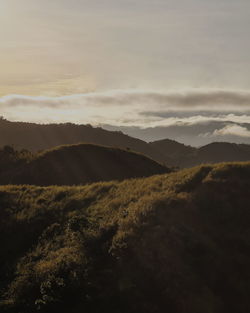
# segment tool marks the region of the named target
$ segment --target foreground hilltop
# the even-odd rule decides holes
[[[16,151],[10,147],[5,147],[0,153],[0,184],[25,184],[42,186],[55,185],[74,185],[90,183],[99,181],[122,180],[127,178],[144,177],[170,172],[171,171],[167,168],[141,154],[136,153],[116,148],[111,148],[97,145],[87,144],[80,144],[76,145],[69,145],[61,146],[36,154],[32,154],[26,151]]]
[[[250,291],[250,235],[249,231],[250,219],[250,163],[232,163],[197,167],[178,172],[139,179],[94,184],[85,186],[69,187],[0,186],[0,232],[1,254],[0,287],[2,298],[0,311],[11,313],[85,312],[133,313],[137,312],[156,313],[170,312],[175,313],[244,313],[250,311],[249,295]]]

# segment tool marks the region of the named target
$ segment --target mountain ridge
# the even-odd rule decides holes
[[[226,146],[224,142],[211,143],[205,146],[197,148],[185,145],[174,140],[166,139],[156,141],[148,143],[142,140],[128,136],[119,131],[111,131],[89,125],[78,125],[69,123],[59,124],[41,124],[18,122],[11,122],[4,119],[0,119],[0,146],[8,145],[12,145],[16,148],[21,149],[27,149],[33,151],[49,149],[59,145],[86,143],[95,144],[126,149],[143,154],[150,158],[167,166],[180,167],[190,167],[204,163],[216,163],[226,161],[246,161],[250,160],[250,152],[248,148],[250,145],[243,144],[227,143]]]

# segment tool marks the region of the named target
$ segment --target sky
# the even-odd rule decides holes
[[[204,133],[197,131],[196,135],[207,140],[222,139],[230,135],[231,140],[250,141],[250,87],[250,35],[250,0],[105,0],[42,0],[0,0],[0,114],[11,120],[32,121],[42,123],[71,121],[70,122],[144,129],[161,127],[165,128],[160,137],[167,137],[169,125],[198,125],[206,123],[222,123],[210,132]]]

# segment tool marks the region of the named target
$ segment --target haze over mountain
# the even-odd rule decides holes
[[[199,121],[198,116],[196,122],[189,121],[182,118],[178,118],[174,113],[172,119],[176,119],[176,122],[166,126],[147,127],[125,126],[112,126],[106,124],[100,125],[105,129],[113,131],[122,131],[130,136],[135,137],[148,142],[161,140],[167,138],[183,143],[186,145],[191,145],[197,147],[209,144],[213,142],[229,142],[241,144],[250,144],[250,116],[243,115],[242,117],[238,116],[239,120],[237,118],[223,117],[223,119],[229,119],[226,121],[215,121],[211,118],[207,117],[203,121]],[[169,119],[171,119],[171,114],[169,114]],[[193,117],[195,117],[195,111]]]

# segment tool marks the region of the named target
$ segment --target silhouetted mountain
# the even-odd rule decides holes
[[[243,313],[250,312],[250,234],[249,230],[250,220],[250,162],[202,166],[173,173],[141,179],[126,180],[121,182],[96,183],[92,185],[69,187],[0,186],[0,243],[1,247],[0,270],[0,311],[4,313],[55,313],[103,312],[116,313],[161,313],[165,312],[178,313]]]
[[[202,147],[198,149],[198,156],[203,160],[211,162],[232,161],[238,160],[239,161],[245,161],[249,160],[250,156],[250,145],[243,144],[239,144],[223,142],[216,142]]]
[[[166,156],[167,157],[169,161],[169,165],[180,165],[181,161],[184,162],[187,157],[195,153],[196,152],[196,148],[189,146],[187,146],[181,143],[168,139],[163,139],[165,140],[153,141],[155,142],[150,142],[149,145],[156,150],[162,155]],[[175,162],[177,161],[178,163]]]
[[[196,148],[182,144],[172,140],[167,139],[149,143],[152,147],[158,150],[162,155],[167,155],[169,162],[168,164],[172,166],[189,167],[201,164],[210,163],[228,162],[237,161],[250,161],[250,145],[240,144],[221,142],[215,142],[199,148]]]
[[[53,148],[53,147],[61,145],[69,144],[88,143],[121,148],[126,149],[128,148],[132,150],[146,155],[160,162],[166,162],[166,157],[160,155],[160,153],[152,148],[144,141],[130,137],[118,131],[108,131],[98,127],[93,127],[90,125],[78,125],[69,123],[63,124],[48,124],[44,125],[40,124],[19,122],[11,122],[4,119],[0,119],[0,146],[11,145],[18,149],[27,149],[31,151],[35,151]]]
[[[227,162],[238,161],[250,161],[250,145],[240,144],[221,142],[215,142],[199,148],[194,151],[189,155],[184,158],[180,159],[180,167],[189,167],[200,164],[209,163]]]
[[[13,156],[19,154],[13,150],[9,152],[9,163],[13,165],[6,168],[0,165],[0,184],[31,184],[43,186],[50,185],[69,185],[84,184],[98,181],[121,180],[126,178],[139,177],[144,177],[169,172],[169,169],[150,159],[143,155],[119,149],[89,144],[80,144],[76,145],[61,146],[44,152],[34,156],[30,159],[20,159],[14,167]]]
[[[12,145],[16,148],[21,149],[27,149],[33,151],[48,149],[59,145],[83,143],[99,144],[111,147],[116,147],[124,149],[129,149],[133,151],[141,153],[167,166],[189,167],[205,163],[214,163],[226,161],[245,161],[250,160],[250,146],[243,144],[225,143],[221,142],[210,144],[200,148],[196,148],[179,143],[168,139],[147,143],[143,141],[126,135],[117,131],[111,131],[105,130],[99,127],[95,128],[90,125],[77,125],[69,123],[65,124],[53,124],[43,125],[31,123],[15,122],[10,122],[0,118],[0,146],[8,145]]]
[[[157,141],[158,140],[167,138],[175,141],[184,143],[186,145],[190,145],[197,147],[203,146],[211,143],[211,136],[207,136],[204,134],[211,134],[214,142],[223,140],[227,142],[250,144],[250,137],[243,137],[239,134],[223,134],[223,137],[218,133],[217,136],[215,132],[229,126],[243,127],[250,131],[250,122],[233,122],[230,118],[226,121],[215,121],[209,120],[209,117],[214,117],[214,113],[202,111],[202,115],[208,118],[207,122],[203,123],[178,123],[164,126],[148,127],[146,124],[143,128],[136,126],[114,126],[105,124],[101,124],[102,128],[112,131],[121,131],[132,137],[135,137],[147,142]],[[181,119],[193,116],[194,112],[189,112],[181,111],[179,112],[174,112],[174,116]],[[168,118],[173,117],[173,113],[170,112],[166,113],[160,112],[153,117]],[[240,113],[229,111],[228,114],[234,114],[238,115]]]

